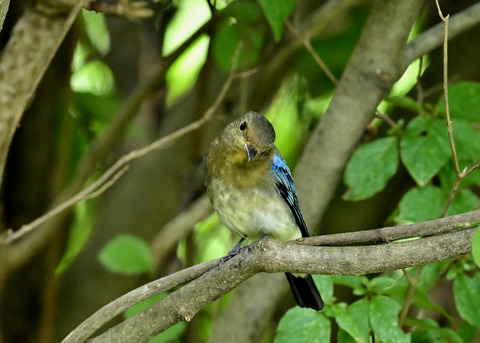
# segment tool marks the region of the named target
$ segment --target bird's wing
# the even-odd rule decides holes
[[[284,159],[280,155],[274,154],[272,164],[272,168],[276,186],[279,193],[285,202],[288,206],[300,230],[303,237],[308,237],[309,235],[305,221],[301,212],[296,194],[292,176],[289,168]]]

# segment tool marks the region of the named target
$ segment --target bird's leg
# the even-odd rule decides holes
[[[227,261],[238,254],[241,248],[243,242],[245,241],[246,237],[242,237],[236,245],[230,250],[226,256],[221,259],[220,263],[223,263]]]
[[[265,235],[259,239],[258,240],[251,243],[250,245],[246,246],[246,247],[240,259],[240,260],[239,264],[243,263],[242,262],[245,258],[247,253],[258,245],[266,239],[269,238],[269,235]]]

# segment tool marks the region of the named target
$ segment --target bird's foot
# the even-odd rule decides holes
[[[270,236],[266,235],[255,241],[250,244],[251,245],[246,246],[244,250],[240,259],[239,264],[240,265],[246,257],[247,254],[252,250],[262,243],[262,242]]]
[[[239,253],[241,249],[242,243],[244,242],[245,238],[246,237],[242,237],[238,243],[228,252],[226,256],[222,257],[220,261],[221,264],[226,262]]]

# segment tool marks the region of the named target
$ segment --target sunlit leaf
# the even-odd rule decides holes
[[[128,275],[133,275],[151,272],[153,265],[153,257],[149,245],[143,240],[131,235],[127,235],[123,234],[116,237],[107,243],[101,250],[98,257],[104,267],[113,272]]]
[[[110,49],[110,38],[104,14],[98,12],[82,9],[82,16],[84,20],[85,24],[85,29],[90,42],[97,50],[99,52],[103,55],[107,54]]]
[[[170,20],[165,32],[163,51],[164,55],[169,55],[183,43],[211,17],[211,13],[207,1],[189,0],[183,0],[175,3],[177,5],[174,17]]]
[[[171,105],[190,89],[192,89],[197,79],[199,73],[206,60],[209,41],[209,37],[203,36],[187,48],[183,54],[178,58],[175,61],[168,70],[165,78],[168,86],[167,101],[167,105]]]
[[[94,60],[82,66],[72,74],[70,81],[70,85],[75,92],[86,92],[101,96],[111,94],[115,88],[115,83],[113,74],[109,67],[103,62],[99,60]]]

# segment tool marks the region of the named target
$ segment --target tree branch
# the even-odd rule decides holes
[[[329,246],[370,244],[387,243],[403,239],[408,239],[418,237],[427,237],[450,232],[461,229],[474,227],[480,225],[480,210],[477,210],[452,216],[413,224],[389,227],[339,234],[334,234],[311,237],[308,240],[303,238],[297,239],[298,243],[303,244]]]
[[[401,63],[404,69],[412,62],[423,55],[439,47],[443,44],[444,32],[444,23],[442,22],[429,29],[408,44],[404,50]],[[480,3],[478,3],[452,16],[449,21],[448,34],[450,40],[463,32],[480,23]]]
[[[180,320],[188,321],[205,306],[217,299],[256,273],[261,272],[275,273],[286,271],[299,273],[353,275],[376,273],[426,264],[469,253],[471,249],[471,239],[475,230],[472,226],[480,221],[480,210],[456,216],[405,226],[409,228],[403,232],[404,236],[395,235],[396,239],[409,238],[436,232],[447,232],[439,235],[403,242],[366,246],[333,247],[329,246],[315,246],[322,237],[313,237],[302,239],[303,244],[297,244],[293,241],[283,243],[270,239],[261,244],[259,249],[252,249],[242,261],[242,253],[217,268],[219,259],[195,266],[150,283],[132,291],[104,307],[74,330],[63,342],[83,342],[104,324],[133,304],[160,292],[170,289],[177,285],[194,280],[143,312],[125,321],[97,337],[92,341],[141,342],[166,329]],[[368,239],[351,238],[359,235],[368,237],[379,233],[383,237],[391,237],[400,227],[390,227],[376,230],[332,235],[339,244],[348,244],[368,241]],[[462,227],[470,227],[464,230],[453,232],[446,231]]]
[[[311,230],[315,229],[341,178],[342,172],[353,150],[363,135],[366,124],[374,117],[375,109],[394,83],[403,73],[404,69],[399,68],[399,56],[403,50],[413,23],[423,2],[414,0],[407,1],[381,0],[375,2],[368,20],[353,54],[342,76],[328,109],[313,133],[295,170],[296,188],[307,224]]]
[[[70,1],[68,4],[64,3],[56,8],[52,7],[46,8],[29,8],[16,24],[9,40],[0,58],[0,107],[2,111],[0,118],[0,180],[2,180],[4,168],[11,141],[25,109],[29,105],[37,87],[52,59],[83,5],[83,1]]]

